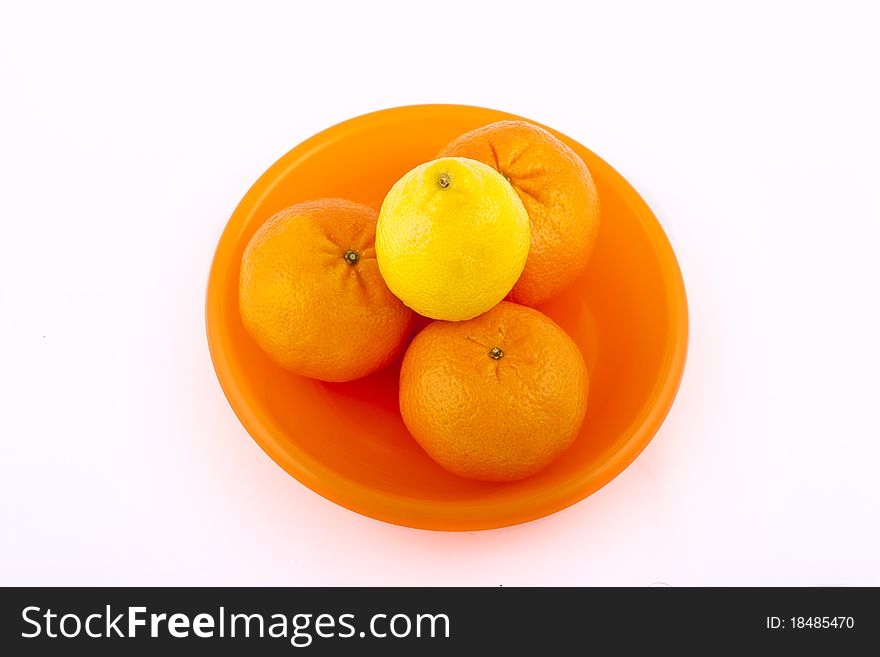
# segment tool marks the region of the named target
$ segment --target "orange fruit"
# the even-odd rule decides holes
[[[574,151],[546,130],[526,122],[507,120],[493,123],[459,136],[440,151],[438,157],[463,157],[478,160],[493,167],[509,180],[525,206],[529,217],[531,230],[529,254],[523,272],[507,298],[518,303],[534,306],[553,298],[570,286],[584,271],[597,239],[599,223],[599,203],[596,188],[587,166]]]
[[[413,339],[404,357],[400,374],[399,400],[402,417],[411,434],[437,463],[451,472],[467,478],[495,481],[521,480],[543,469],[566,449],[579,433],[585,414],[589,378],[582,354],[573,340],[547,316],[534,309],[504,301],[475,319],[458,322],[433,321]]]
[[[258,229],[245,248],[240,268],[239,304],[241,317],[247,330],[261,348],[280,366],[298,374],[328,381],[347,381],[367,375],[390,363],[402,351],[414,314],[390,292],[379,273],[374,244],[378,212],[370,207],[342,199],[321,199],[295,205],[277,213]]]

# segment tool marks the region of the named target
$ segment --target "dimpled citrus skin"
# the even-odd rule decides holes
[[[490,309],[507,295],[521,274],[529,249],[529,221],[523,204],[508,182],[493,169],[482,163],[461,158],[445,158],[420,165],[403,176],[390,190],[383,202],[377,226],[376,249],[379,267],[388,286],[407,306],[430,318],[454,321],[469,319]]]
[[[507,299],[526,305],[535,306],[555,297],[571,285],[585,269],[598,235],[599,219],[599,200],[593,179],[583,160],[565,144],[544,129],[523,121],[500,121],[461,135],[441,150],[440,156],[455,156],[471,158],[486,163],[508,178],[527,209],[531,225],[531,242],[529,256],[522,274]]]
[[[485,314],[465,322],[433,322],[414,338],[404,357],[400,377],[400,410],[408,430],[438,464],[461,477],[493,481],[510,481],[525,478],[543,469],[563,452],[578,435],[585,415],[589,376],[579,347],[558,325],[537,310],[504,301]]]
[[[367,206],[341,199],[321,199],[295,205],[276,214],[258,229],[244,250],[240,273],[239,302],[241,316],[246,329],[264,351],[280,366],[298,374],[327,381],[347,381],[367,375],[385,366],[399,354],[408,335],[413,315],[388,289],[380,275],[376,261],[374,243],[377,212]]]

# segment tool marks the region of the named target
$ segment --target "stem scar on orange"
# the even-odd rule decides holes
[[[341,199],[321,199],[294,205],[274,215],[259,228],[245,248],[240,269],[239,302],[241,318],[248,332],[265,352],[280,366],[298,374],[326,381],[346,381],[365,376],[389,364],[402,351],[414,314],[390,292],[378,270],[374,243],[378,212],[364,205]]]
[[[552,320],[535,309],[503,301],[489,312],[464,322],[433,322],[414,338],[405,355],[401,368],[399,397],[402,417],[409,431],[431,457],[444,468],[463,477],[494,481],[518,480],[537,473],[559,456],[578,436],[585,414],[589,378],[582,354],[573,340]]]

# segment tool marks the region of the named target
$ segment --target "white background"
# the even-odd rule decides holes
[[[322,2],[304,3],[56,3],[2,3],[0,24],[0,584],[399,585],[880,585],[880,350],[880,200],[879,18],[871,3],[731,3],[728,9],[707,8],[710,3],[512,2]],[[689,294],[692,336],[686,373],[675,407],[652,443],[630,468],[596,495],[547,519],[489,533],[443,534],[394,527],[356,515],[315,495],[276,466],[237,423],[214,376],[204,336],[204,295],[209,265],[222,228],[240,198],[265,168],[301,140],[337,122],[375,109],[422,102],[465,103],[505,109],[553,126],[596,151],[626,176],[656,211],[679,257]]]

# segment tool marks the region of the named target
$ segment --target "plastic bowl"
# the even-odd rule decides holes
[[[439,149],[457,135],[494,121],[521,117],[495,110],[459,105],[423,105],[388,109],[351,119],[317,134],[287,153],[263,174],[237,206],[220,239],[210,273],[206,310],[208,344],[219,381],[237,417],[265,452],[287,472],[320,495],[353,511],[390,523],[433,530],[482,530],[521,523],[554,513],[590,495],[614,478],[643,450],[658,429],[671,406],[684,369],[687,344],[687,305],[682,277],[671,246],[651,210],[620,174],[587,148],[551,129],[585,160],[597,184],[602,211],[599,241],[584,275],[563,296],[539,308],[563,327],[581,347],[589,368],[590,388],[586,418],[580,436],[556,462],[535,476],[512,484],[470,481],[448,473],[430,459],[405,429],[398,408],[398,362],[371,377],[344,384],[324,383],[290,374],[272,364],[245,332],[239,317],[237,296],[241,252],[256,229],[275,212],[297,202],[322,197],[343,197],[379,208],[386,192],[409,169],[433,158]]]

